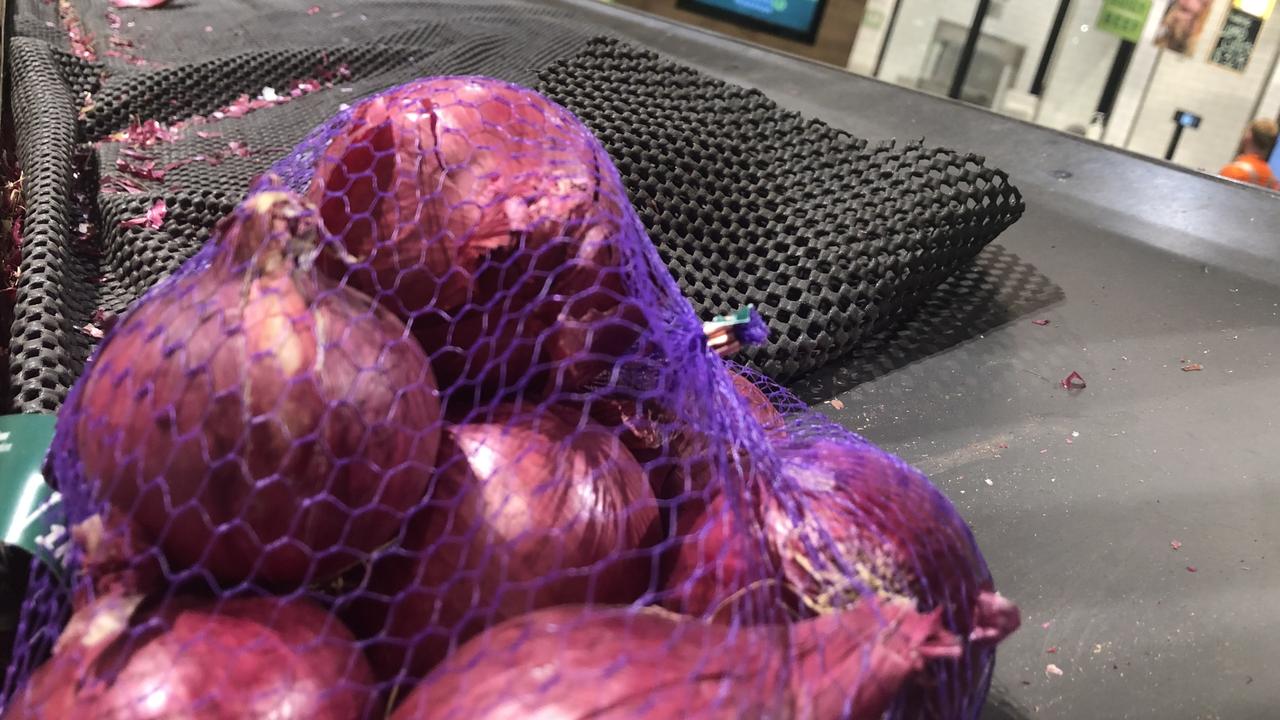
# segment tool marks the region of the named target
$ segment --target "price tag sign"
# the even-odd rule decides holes
[[[67,546],[59,495],[45,482],[42,472],[43,463],[54,434],[55,416],[32,414],[0,416],[0,542],[6,545],[19,547],[55,568],[61,568]]]
[[[1135,42],[1139,40],[1152,4],[1152,0],[1104,0],[1095,23],[1096,29],[1115,35],[1124,40]]]

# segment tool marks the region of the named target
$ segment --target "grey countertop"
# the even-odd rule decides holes
[[[719,78],[761,90],[780,104],[867,138],[916,139],[980,153],[1009,173],[1026,197],[1027,215],[899,332],[873,339],[858,355],[800,381],[793,389],[821,410],[927,471],[973,526],[1002,591],[1021,604],[1025,626],[1002,649],[986,718],[1263,718],[1280,716],[1280,623],[1266,608],[1280,592],[1280,237],[1280,198],[978,110],[589,0],[561,0],[613,32]],[[1074,370],[1087,379],[1086,389],[1068,392],[1059,382]]]

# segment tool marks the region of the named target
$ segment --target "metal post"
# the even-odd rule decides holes
[[[886,56],[888,47],[893,37],[893,33],[903,0],[894,0],[893,5],[885,30],[884,38],[881,43],[872,77],[879,78],[882,66]]]
[[[1070,0],[1060,0],[1054,20],[1048,36],[1029,93],[1035,96],[1042,96],[1047,76],[1051,67],[1057,44],[1070,7]]]
[[[962,50],[948,96],[953,99],[960,99],[965,82],[977,44],[981,34],[981,28],[989,9],[990,0],[978,0],[978,2],[965,44]]]
[[[1184,127],[1182,124],[1176,124],[1175,130],[1165,154],[1163,158],[1167,161],[1172,161],[1175,152],[1180,140]]]
[[[1134,42],[1125,40],[1119,46],[1097,107],[1097,112],[1105,114],[1104,126],[1109,119],[1134,53],[1136,46]]]

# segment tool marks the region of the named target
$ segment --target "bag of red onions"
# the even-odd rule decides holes
[[[792,397],[719,357],[761,330],[730,337],[728,320],[707,333],[646,236],[608,155],[585,126],[563,108],[529,90],[487,78],[444,76],[393,87],[341,112],[294,149],[215,232],[208,248],[138,302],[106,337],[62,410],[50,465],[71,525],[73,623],[64,631],[55,578],[37,578],[26,613],[26,644],[7,681],[8,717],[50,717],[39,705],[150,718],[147,706],[187,717],[511,717],[973,717],[982,705],[997,642],[1016,626],[1016,608],[999,596],[965,523],[927,480],[839,427],[817,421]],[[193,690],[205,653],[187,662],[152,662],[201,628],[235,626],[272,649],[245,651],[258,682]],[[321,642],[295,630],[302,623],[335,650],[320,658],[278,644]],[[248,618],[226,610],[238,598],[265,598]],[[364,687],[331,701],[322,684]],[[154,699],[157,691],[191,705],[185,711]],[[71,684],[72,693],[52,693],[49,677]],[[26,683],[48,649],[53,658]]]

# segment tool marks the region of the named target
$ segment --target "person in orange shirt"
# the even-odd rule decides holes
[[[1280,185],[1268,164],[1268,160],[1277,142],[1278,127],[1276,121],[1268,119],[1259,119],[1250,123],[1243,136],[1235,160],[1221,169],[1219,175],[1237,181],[1258,185],[1273,190],[1280,190]]]

